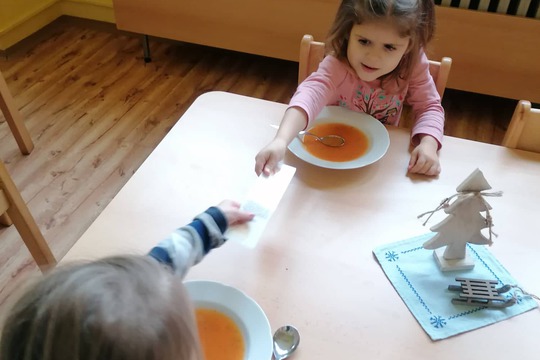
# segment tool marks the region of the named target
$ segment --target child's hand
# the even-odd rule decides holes
[[[265,176],[269,176],[274,174],[279,171],[279,164],[284,158],[286,151],[287,147],[287,143],[285,141],[276,138],[266,146],[257,154],[255,158],[256,162],[255,167],[255,171],[258,176],[262,174]]]
[[[216,206],[221,210],[221,211],[225,217],[229,226],[237,224],[241,224],[249,221],[254,218],[254,214],[240,210],[240,204],[234,201],[230,200],[225,200]]]
[[[420,142],[412,152],[408,168],[408,172],[433,176],[439,175],[441,168],[437,152],[438,148],[438,143],[436,139],[428,135],[426,135],[421,138]]]
[[[297,107],[291,107],[286,110],[283,118],[275,138],[256,155],[255,171],[258,177],[262,174],[265,176],[273,175],[279,171],[279,163],[284,159],[288,144],[294,139],[298,132],[306,127],[308,119],[305,111]]]

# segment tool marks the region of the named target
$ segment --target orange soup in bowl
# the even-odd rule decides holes
[[[206,360],[244,360],[245,347],[243,337],[239,327],[229,316],[217,310],[205,308],[197,308],[195,312],[200,339],[203,352]]]
[[[362,131],[352,126],[340,123],[321,123],[308,130],[310,132],[320,137],[328,135],[339,135],[345,139],[345,144],[340,147],[333,147],[325,145],[318,141],[315,137],[309,136],[304,136],[303,141],[303,145],[306,150],[314,156],[323,160],[338,162],[342,162],[351,161],[360,157],[365,154],[369,147],[369,139]]]

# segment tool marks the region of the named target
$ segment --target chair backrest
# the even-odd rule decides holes
[[[299,63],[298,84],[305,80],[309,75],[317,70],[320,62],[322,61],[325,55],[325,44],[314,40],[312,35],[307,34],[303,36],[301,41],[299,57]]]
[[[43,272],[55,265],[56,261],[50,249],[36,223],[19,192],[6,169],[2,161],[0,161],[0,224],[7,225],[14,225],[34,259]]]
[[[314,41],[313,36],[306,34],[302,39],[300,47],[298,83],[299,84],[313,72],[317,70],[319,64],[325,56],[325,43]],[[443,57],[440,62],[431,60],[429,61],[430,65],[430,73],[434,80],[438,92],[442,100],[452,63],[452,59],[448,57]]]
[[[507,147],[540,153],[540,109],[532,108],[531,102],[524,100],[520,100],[517,105],[502,142],[502,145]]]

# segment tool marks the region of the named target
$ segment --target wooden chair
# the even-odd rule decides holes
[[[325,56],[325,43],[314,41],[312,35],[304,35],[300,45],[299,66],[298,82],[299,84],[313,72],[317,70],[319,64]],[[430,65],[430,72],[434,80],[438,92],[442,100],[452,63],[452,59],[448,57],[443,57],[440,62],[431,60],[429,61]]]
[[[13,134],[21,152],[26,155],[30,154],[34,147],[31,137],[16,106],[2,74],[0,72],[0,109],[3,113],[10,128]]]
[[[517,105],[502,142],[502,145],[506,147],[529,151],[540,153],[540,109],[532,108],[531,102],[524,100],[520,100]]]
[[[41,270],[43,272],[55,265],[56,261],[50,249],[36,223],[2,161],[0,161],[0,224],[8,226],[12,224],[15,226],[28,249]]]

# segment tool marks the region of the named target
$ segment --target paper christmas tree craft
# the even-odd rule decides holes
[[[490,214],[491,206],[485,201],[484,196],[501,196],[502,192],[486,193],[491,187],[480,170],[476,169],[456,188],[457,194],[444,200],[438,208],[431,213],[443,209],[448,216],[442,221],[429,229],[437,234],[422,245],[426,249],[435,249],[434,256],[442,271],[449,271],[470,269],[474,267],[474,263],[467,253],[466,243],[481,245],[491,245],[492,223]],[[481,229],[489,228],[487,237],[482,234]],[[486,217],[481,216],[481,212],[486,212]],[[457,198],[451,203],[451,198]]]

